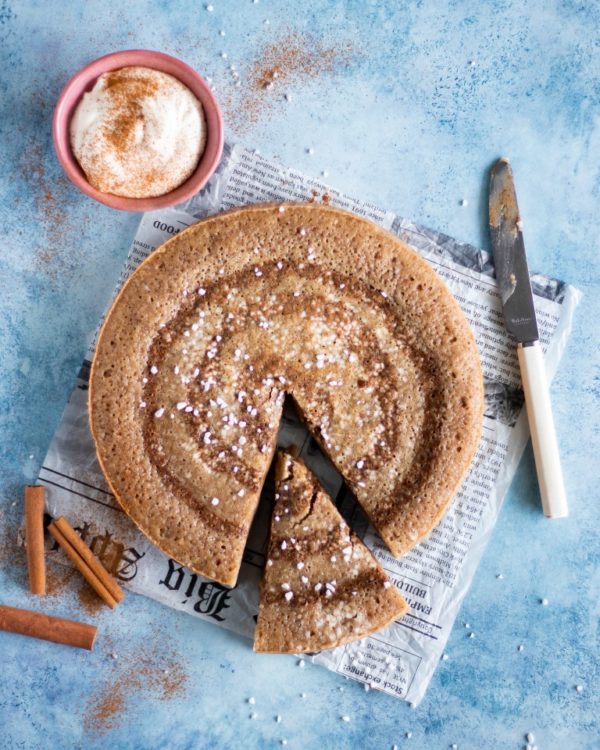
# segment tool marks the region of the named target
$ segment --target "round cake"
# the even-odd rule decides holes
[[[480,437],[483,408],[483,387],[478,351],[468,323],[447,287],[424,260],[397,238],[369,221],[330,207],[301,204],[267,204],[230,211],[196,223],[161,246],[131,275],[114,302],[100,333],[90,379],[90,419],[99,461],[118,502],[144,533],[168,555],[198,573],[229,586],[235,584],[248,532],[273,455],[284,396],[292,397],[307,426],[343,476],[391,552],[397,556],[409,550],[437,524],[467,471]]]

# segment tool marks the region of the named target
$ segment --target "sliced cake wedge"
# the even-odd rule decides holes
[[[275,502],[266,564],[261,585],[260,604],[254,646],[256,652],[296,653],[320,651],[362,638],[379,630],[407,612],[408,605],[390,581],[369,550],[351,530],[317,480],[302,462],[284,452],[277,457]]]

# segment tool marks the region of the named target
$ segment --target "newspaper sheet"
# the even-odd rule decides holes
[[[237,206],[267,201],[315,201],[337,206],[374,221],[399,236],[427,259],[453,292],[473,328],[481,354],[485,384],[485,413],[482,439],[468,475],[440,525],[402,559],[395,559],[377,536],[340,477],[293,413],[285,413],[277,440],[282,447],[294,443],[352,526],[364,539],[410,606],[409,614],[372,637],[310,657],[316,663],[415,704],[421,700],[440,657],[528,438],[524,401],[514,343],[505,332],[491,258],[486,252],[426,229],[368,203],[347,196],[317,180],[278,165],[240,147],[226,146],[222,163],[205,188],[184,205],[143,215],[123,271],[121,283],[153,249],[177,232],[208,215]],[[272,491],[266,486],[251,532],[237,586],[232,590],[196,575],[163,554],[138,531],[111,494],[98,466],[88,425],[87,402],[88,375],[94,346],[93,340],[39,474],[39,481],[48,488],[48,512],[67,516],[93,550],[126,588],[252,638],[258,607],[258,584],[264,559]],[[548,377],[552,378],[566,343],[580,292],[563,282],[535,274],[532,283]],[[48,551],[60,560],[62,554],[54,547]]]

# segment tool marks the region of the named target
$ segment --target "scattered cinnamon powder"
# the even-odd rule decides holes
[[[15,559],[17,550],[17,533],[16,529],[7,524],[7,517],[2,513],[0,513],[0,561]]]
[[[19,531],[18,526],[10,520],[9,515],[0,510],[0,562],[6,575],[9,576],[14,583],[25,590],[28,590],[28,578],[26,552],[24,545],[20,545],[19,540]]]
[[[46,555],[46,584],[47,596],[54,597],[58,597],[68,588],[72,587],[75,577],[76,572],[74,568],[67,567],[51,559]]]
[[[116,659],[110,658],[110,668],[106,670],[106,680],[99,691],[89,701],[84,721],[84,727],[87,732],[103,733],[115,727],[126,719],[127,702],[130,697],[141,692],[152,693],[161,700],[167,700],[183,692],[188,678],[183,666],[176,660],[174,653],[164,652],[165,638],[158,631],[153,634],[157,642],[148,646],[148,653],[155,655],[150,657],[142,653],[116,653]]]
[[[292,79],[317,77],[321,75],[333,73],[340,65],[347,64],[352,53],[352,45],[348,42],[331,46],[327,46],[313,36],[291,33],[282,39],[265,47],[259,59],[253,64],[249,77],[250,87],[256,90],[269,88],[269,84],[277,85],[289,82]]]
[[[247,80],[242,80],[239,97],[218,94],[227,114],[227,119],[238,132],[254,124],[271,111],[293,84],[304,80],[332,74],[348,65],[355,53],[353,45],[349,42],[340,42],[335,45],[327,45],[313,36],[299,33],[291,33],[275,42],[271,42],[264,47],[258,59],[250,65]]]
[[[68,180],[62,173],[48,177],[44,160],[51,157],[45,153],[41,143],[37,142],[24,149],[21,161],[21,176],[27,187],[29,194],[33,197],[36,223],[42,228],[39,246],[36,253],[36,260],[39,268],[52,276],[57,276],[59,272],[64,272],[65,268],[55,269],[52,266],[60,257],[65,247],[66,213],[64,208],[69,198]]]
[[[107,690],[95,704],[91,708],[85,719],[86,730],[107,731],[115,726],[118,722],[118,718],[123,712],[125,703],[123,683],[118,681],[112,690]]]
[[[98,595],[80,575],[78,575],[79,583],[77,591],[78,602],[87,615],[92,616],[96,615],[105,609],[105,605],[101,598]]]
[[[35,119],[36,126],[24,144],[20,159],[18,176],[23,184],[15,201],[20,204],[17,210],[25,212],[35,220],[35,233],[33,237],[36,269],[55,283],[75,273],[80,267],[80,258],[73,250],[77,239],[81,238],[82,232],[91,222],[91,202],[78,201],[77,194],[59,164],[50,141],[47,137],[48,124],[51,120],[55,99],[46,82],[34,78],[31,83],[33,87],[27,106]],[[78,217],[73,221],[75,210]],[[67,220],[70,212],[72,221]]]

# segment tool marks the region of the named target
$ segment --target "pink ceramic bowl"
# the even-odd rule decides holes
[[[149,211],[177,204],[191,197],[203,187],[216,168],[221,156],[223,145],[223,124],[219,106],[208,85],[200,75],[186,64],[177,59],[162,53],[144,50],[128,50],[107,55],[90,63],[71,78],[62,91],[55,108],[53,118],[53,141],[58,159],[70,180],[85,194],[110,207],[128,211]],[[69,133],[70,120],[77,105],[84,93],[92,89],[98,77],[102,74],[126,66],[143,66],[156,69],[172,75],[188,87],[202,104],[206,118],[207,136],[206,146],[195,171],[187,181],[174,190],[162,196],[139,199],[121,197],[98,191],[89,184],[71,149]]]

